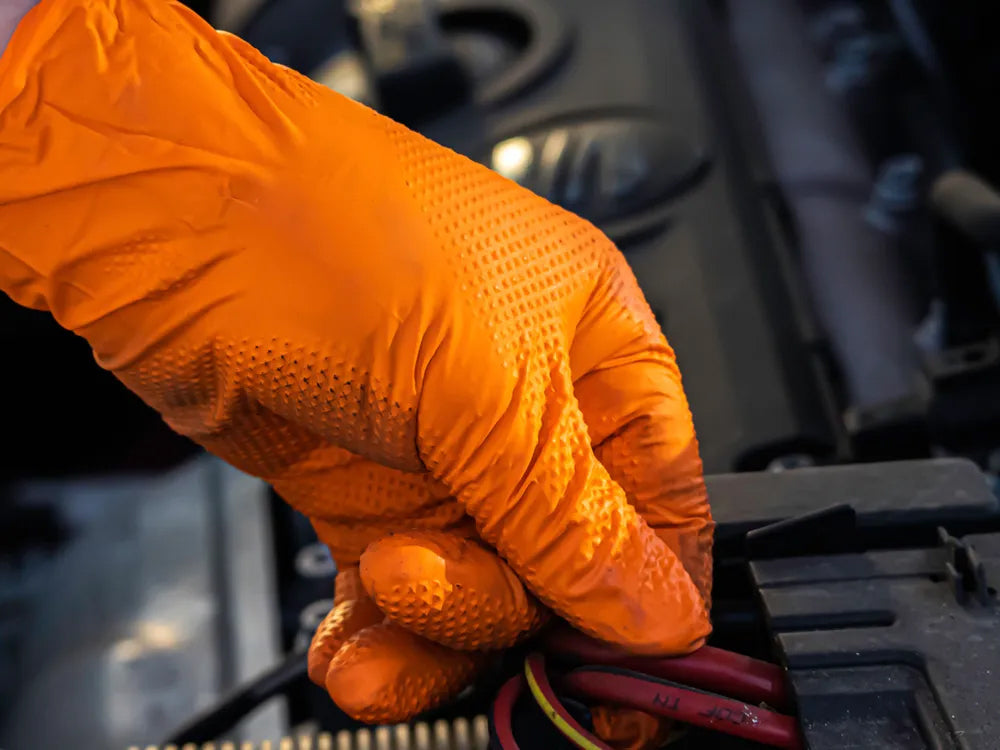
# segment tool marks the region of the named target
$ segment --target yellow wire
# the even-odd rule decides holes
[[[606,750],[602,746],[595,743],[582,734],[563,718],[554,706],[549,703],[537,682],[529,663],[525,661],[525,674],[528,685],[534,698],[543,711],[562,733],[568,737],[583,750]]]

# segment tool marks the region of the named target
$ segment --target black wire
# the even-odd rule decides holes
[[[289,656],[282,662],[240,687],[214,705],[197,714],[173,732],[163,744],[182,745],[186,743],[201,743],[215,740],[231,729],[255,709],[269,699],[286,693],[307,680],[307,654],[296,653]]]

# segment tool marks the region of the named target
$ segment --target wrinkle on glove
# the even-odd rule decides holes
[[[712,526],[691,417],[674,357],[620,252],[593,226],[493,173],[265,58],[243,41],[213,30],[183,5],[161,0],[44,0],[22,20],[0,62],[0,288],[21,304],[51,311],[60,324],[87,339],[97,359],[181,432],[241,469],[266,480],[310,519],[342,570],[357,565],[366,595],[336,615],[310,667],[339,703],[358,716],[387,716],[386,700],[411,714],[472,678],[481,652],[502,647],[531,631],[550,609],[584,632],[644,654],[677,654],[699,647],[709,632]],[[411,659],[427,674],[422,698],[401,699]],[[347,695],[345,675],[368,674],[361,697]],[[402,532],[419,535],[402,544],[390,540]]]

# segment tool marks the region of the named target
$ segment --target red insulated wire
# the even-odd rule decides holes
[[[662,658],[652,658],[626,654],[610,645],[603,644],[575,631],[561,629],[547,641],[547,652],[571,658],[579,664],[612,666],[657,677],[712,692],[722,693],[754,704],[763,703],[777,707],[787,707],[788,699],[785,671],[779,666],[731,652],[707,646],[685,656]]]
[[[794,718],[749,705],[743,702],[711,693],[684,687],[665,680],[605,667],[584,667],[567,674],[561,683],[570,692],[593,700],[637,709],[685,723],[729,734],[770,746],[792,750],[802,750],[803,746],[797,723]]]
[[[513,735],[513,712],[515,703],[523,691],[524,682],[522,676],[517,676],[504,683],[497,695],[492,706],[490,714],[490,727],[494,745],[501,750],[521,750]]]

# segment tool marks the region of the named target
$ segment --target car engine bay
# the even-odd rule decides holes
[[[996,588],[1000,570],[1000,102],[994,91],[1000,72],[1000,6],[977,0],[771,0],[753,3],[734,0],[269,0],[252,7],[189,3],[218,27],[240,35],[270,58],[376,109],[594,222],[622,249],[679,360],[699,437],[717,530],[713,645],[783,665],[787,673],[806,747],[992,748],[1000,691]],[[305,679],[303,649],[332,602],[335,566],[307,523],[263,485],[202,454],[97,365],[87,345],[42,314],[19,308],[0,297],[0,337],[11,356],[3,374],[11,435],[0,473],[0,748],[165,746],[229,739],[238,747],[312,747],[461,750],[497,745],[492,700],[526,655],[515,649],[472,692],[407,729],[364,730]],[[524,749],[569,745],[521,702],[515,732]],[[692,729],[676,747],[759,747],[746,739]],[[57,624],[66,607],[79,614],[76,637]],[[60,385],[69,380],[91,397],[80,401]],[[127,582],[115,593],[101,585],[112,574]]]

